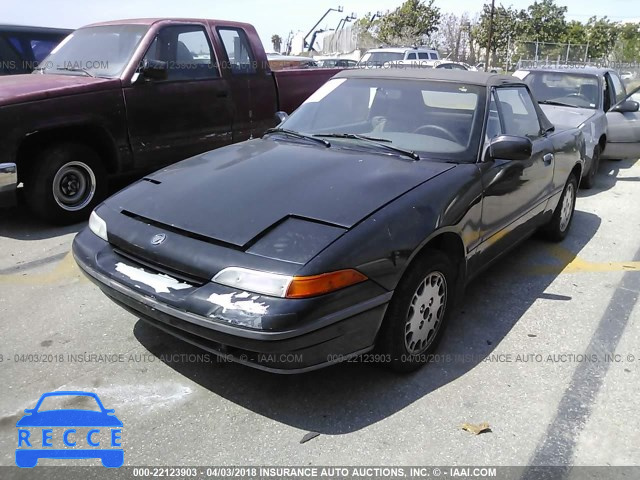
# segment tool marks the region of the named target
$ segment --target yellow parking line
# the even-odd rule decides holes
[[[548,247],[547,252],[551,257],[559,261],[557,265],[541,265],[527,266],[524,273],[532,275],[541,275],[558,274],[611,272],[626,271],[640,271],[640,262],[636,261],[620,262],[590,262],[579,257],[569,250],[558,245]]]
[[[56,266],[53,270],[45,273],[41,273],[29,274],[29,272],[0,275],[0,284],[29,285],[47,285],[59,283],[77,278],[80,282],[86,280],[74,260],[70,251]]]

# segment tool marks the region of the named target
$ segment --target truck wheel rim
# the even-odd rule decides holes
[[[568,183],[563,200],[560,217],[560,229],[563,233],[566,230],[570,222],[572,216],[574,197],[575,193],[573,183]]]
[[[89,166],[81,162],[74,161],[67,163],[60,168],[55,175],[53,181],[53,195],[56,202],[63,210],[70,211],[77,211],[82,209],[88,205],[92,200],[95,194],[96,184],[95,174]]]
[[[435,271],[429,274],[418,286],[413,296],[409,308],[405,328],[405,346],[408,353],[415,355],[424,352],[431,345],[442,322],[446,307],[447,291],[447,284],[446,279],[442,273]]]

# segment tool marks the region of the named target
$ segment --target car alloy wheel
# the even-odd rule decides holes
[[[405,329],[405,348],[409,354],[418,355],[426,351],[435,338],[443,319],[446,308],[447,298],[447,284],[445,276],[441,272],[433,271],[419,284],[412,298],[407,314]]]
[[[560,216],[560,224],[559,226],[561,231],[564,232],[569,225],[572,217],[573,212],[573,208],[575,197],[575,189],[573,183],[568,183],[565,192],[561,209]]]
[[[96,187],[96,178],[92,169],[85,163],[76,161],[72,161],[65,164],[57,171],[54,177],[52,186],[54,199],[61,208],[67,211],[77,211],[82,209],[90,203],[95,195]]]

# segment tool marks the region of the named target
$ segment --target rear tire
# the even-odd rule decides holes
[[[594,149],[593,155],[590,168],[587,174],[583,177],[579,187],[586,189],[590,189],[594,186],[596,182],[596,178],[600,163],[600,157],[601,153],[599,144]]]
[[[576,195],[578,184],[575,173],[571,173],[568,179],[558,204],[550,221],[542,230],[543,235],[550,241],[559,242],[563,240],[568,234],[572,222],[575,209]]]
[[[105,169],[97,153],[91,148],[83,144],[65,143],[48,147],[38,155],[25,183],[25,197],[28,205],[33,212],[47,222],[63,225],[76,223],[87,219],[92,210],[107,195],[107,181]]]
[[[385,364],[397,372],[409,372],[417,370],[428,362],[428,356],[436,347],[441,338],[454,302],[456,287],[456,270],[453,263],[448,256],[437,250],[427,250],[409,268],[398,285],[386,313],[378,339],[378,349],[390,362]]]

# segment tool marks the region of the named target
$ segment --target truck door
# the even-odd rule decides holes
[[[222,67],[226,78],[229,78],[230,86],[234,100],[234,119],[233,138],[235,142],[261,136],[267,128],[275,126],[274,116],[277,108],[276,88],[275,83],[259,38],[253,31],[248,33],[244,29],[228,26],[218,26],[216,30],[221,41],[224,58]]]
[[[143,58],[141,65],[146,61],[166,62],[167,71],[166,78],[158,79],[149,78],[139,72],[137,79],[124,89],[130,138],[136,167],[146,169],[160,167],[227,144],[232,142],[232,122],[231,95],[226,80],[222,78],[216,58],[203,25],[190,24],[166,26],[161,28]]]
[[[482,234],[481,250],[484,263],[491,260],[511,244],[530,232],[535,227],[544,210],[553,185],[554,159],[552,143],[542,130],[538,115],[528,90],[524,87],[498,87],[492,95],[487,120],[485,151],[493,137],[504,134],[526,137],[533,142],[532,156],[526,160],[485,159],[479,166],[482,173],[483,189],[483,200],[481,230]]]
[[[618,160],[623,159],[640,159],[640,114],[637,101],[632,100],[639,89],[636,89],[628,95],[621,80],[615,72],[607,72],[604,77],[614,98],[612,107],[606,112],[607,122],[607,143],[602,158]]]

